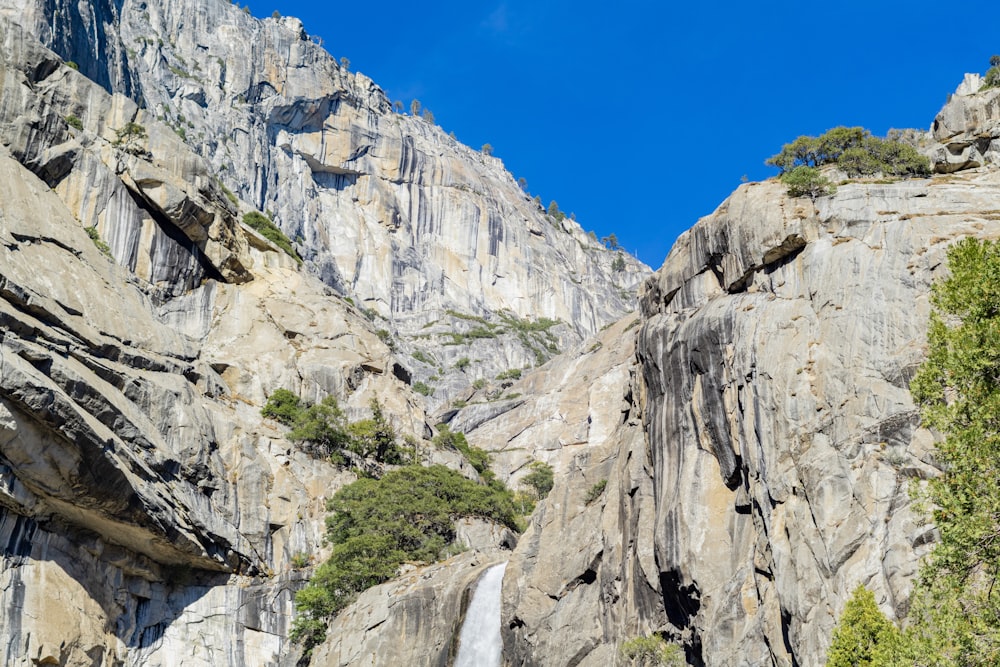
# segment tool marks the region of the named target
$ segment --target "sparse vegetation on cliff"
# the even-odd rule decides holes
[[[990,66],[985,75],[981,89],[983,90],[1000,86],[1000,55],[993,55],[990,59]]]
[[[270,218],[259,212],[255,211],[247,212],[243,217],[243,222],[273,243],[295,260],[299,265],[303,261],[291,245],[290,239],[274,224]]]
[[[632,667],[681,667],[686,664],[682,650],[678,645],[669,643],[661,636],[655,634],[647,636],[630,638],[621,644],[620,653],[626,664]]]
[[[534,491],[535,497],[539,500],[546,498],[554,484],[554,472],[551,466],[541,461],[534,461],[529,467],[531,471],[521,480],[523,484],[527,485]]]
[[[819,137],[802,136],[783,146],[780,152],[764,162],[779,169],[781,180],[788,185],[790,196],[809,196],[814,199],[819,196],[833,193],[834,189],[818,171],[820,166],[835,164],[851,178],[868,177],[877,175],[902,177],[926,175],[930,172],[929,160],[903,139],[905,135],[898,131],[891,131],[886,138],[873,137],[867,129],[859,127],[841,127],[831,129]]]
[[[788,194],[792,197],[808,197],[813,200],[821,196],[833,194],[837,189],[817,168],[803,165],[799,165],[781,174],[780,179],[788,188]]]
[[[334,396],[327,396],[318,404],[307,404],[292,392],[282,388],[273,392],[260,413],[265,417],[272,418],[292,428],[287,435],[288,439],[301,444],[305,451],[318,458],[329,458],[341,464],[348,459],[360,460],[369,459],[381,464],[404,464],[409,462],[412,454],[408,449],[399,445],[396,432],[387,419],[377,398],[371,401],[372,418],[349,423]]]

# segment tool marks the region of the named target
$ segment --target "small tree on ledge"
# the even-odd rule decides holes
[[[800,165],[782,174],[780,179],[788,188],[788,195],[792,197],[802,197],[806,196],[815,201],[818,197],[833,194],[837,188],[815,167]]]

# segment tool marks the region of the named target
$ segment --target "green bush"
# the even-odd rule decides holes
[[[834,633],[825,667],[888,667],[900,650],[900,632],[892,622],[888,620],[878,607],[873,594],[862,585],[859,585],[846,605]]]
[[[558,221],[564,220],[567,216],[560,210],[556,201],[552,200],[549,205],[546,212],[548,216],[553,218]]]
[[[633,667],[683,667],[686,663],[682,649],[675,644],[668,643],[663,637],[654,634],[646,637],[635,637],[624,642],[620,648],[620,653],[623,659],[627,660],[629,665]]]
[[[102,240],[96,227],[96,226],[85,228],[89,237],[100,252],[111,259],[112,255],[110,246],[104,241]]]
[[[434,393],[434,389],[430,386],[422,381],[417,381],[412,384],[412,389],[416,392],[424,396],[431,397]]]
[[[279,388],[270,395],[260,413],[265,417],[274,419],[289,427],[300,417],[304,409],[300,397],[284,388]]]
[[[238,205],[238,200],[235,194],[219,179],[218,183],[223,193],[226,197],[234,206]]]
[[[603,493],[607,485],[607,479],[602,479],[589,488],[585,496],[585,503],[588,505],[599,498]]]
[[[788,194],[792,197],[802,197],[807,196],[813,200],[821,196],[833,194],[837,188],[814,167],[806,166],[797,166],[781,175],[780,179],[788,188]]]
[[[65,120],[67,124],[77,130],[83,130],[83,121],[75,115],[71,114],[66,116],[64,120]]]
[[[380,328],[375,331],[377,336],[389,349],[391,351],[396,352],[397,347],[390,331],[384,328]]]
[[[990,59],[990,64],[991,66],[986,73],[981,89],[982,90],[1000,86],[1000,56],[994,54]]]
[[[380,463],[391,464],[409,463],[410,453],[399,445],[396,432],[386,418],[380,402],[374,398],[370,402],[372,417],[349,424],[335,397],[327,396],[319,404],[309,405],[292,392],[283,388],[271,394],[261,412],[264,417],[272,418],[292,428],[287,435],[288,440],[302,444],[307,452],[321,458],[329,457],[336,463],[346,463],[345,453],[365,459],[372,459]]]
[[[269,240],[294,259],[297,263],[301,264],[303,260],[301,258],[293,248],[289,239],[270,219],[261,213],[256,211],[246,213],[243,217],[243,222]]]
[[[851,178],[856,178],[860,176],[870,176],[879,172],[881,168],[881,164],[877,158],[867,149],[860,147],[853,147],[844,151],[840,156],[837,161],[838,166]]]
[[[433,561],[448,554],[455,539],[454,521],[460,517],[475,516],[489,519],[517,530],[517,517],[512,493],[504,488],[474,482],[443,466],[425,467],[414,465],[387,472],[380,480],[362,479],[339,490],[328,502],[327,537],[334,546],[329,560],[318,568],[310,583],[296,595],[296,606],[301,615],[293,623],[292,639],[304,644],[307,654],[323,640],[329,619],[347,605],[362,591],[390,579],[404,561]]]
[[[350,437],[349,450],[364,458],[372,458],[377,461],[389,464],[401,464],[406,463],[408,458],[398,445],[397,433],[385,416],[381,405],[377,399],[372,399],[370,406],[373,417],[355,422],[348,426],[348,433]]]
[[[342,450],[350,450],[353,443],[347,428],[346,417],[333,396],[327,396],[319,403],[304,408],[294,420],[292,429],[287,436],[290,441],[302,443],[313,455],[320,457],[328,457]]]
[[[436,364],[433,357],[421,350],[417,350],[413,352],[412,356],[414,360],[430,365]]]
[[[492,481],[495,477],[489,467],[491,461],[489,453],[479,447],[471,446],[463,433],[451,430],[447,424],[439,424],[438,433],[432,440],[433,444],[440,448],[456,450],[461,453],[481,477],[488,481]]]
[[[454,368],[460,371],[465,371],[468,367],[472,361],[467,357],[463,357],[458,360],[454,363]]]
[[[544,499],[552,489],[554,482],[554,476],[553,469],[547,463],[536,461],[529,465],[531,471],[521,479],[522,483],[532,488],[538,500]]]
[[[142,143],[147,137],[146,129],[140,124],[133,122],[128,122],[121,128],[115,131],[115,139],[111,144],[130,153],[137,154],[142,153],[143,149]]]

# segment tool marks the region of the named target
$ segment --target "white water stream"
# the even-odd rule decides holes
[[[460,635],[458,651],[453,667],[499,667],[502,655],[502,642],[500,630],[501,590],[504,573],[507,562],[490,567],[480,576],[465,616]]]

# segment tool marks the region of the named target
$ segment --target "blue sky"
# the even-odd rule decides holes
[[[967,71],[985,72],[991,53],[1000,53],[1000,39],[990,44],[996,3],[961,2],[946,6],[925,1],[751,2],[691,2],[527,0],[320,3],[297,0],[254,0],[248,4],[256,17],[268,17],[274,11],[301,18],[308,33],[322,37],[326,48],[375,80],[393,100],[419,99],[443,129],[474,148],[488,142],[515,177],[525,177],[530,192],[575,214],[581,225],[603,237],[614,232],[623,246],[657,269],[678,235],[717,207],[745,176],[758,181],[775,173],[762,162],[799,134],[818,134],[837,125],[862,125],[879,135],[894,127],[926,128]]]

